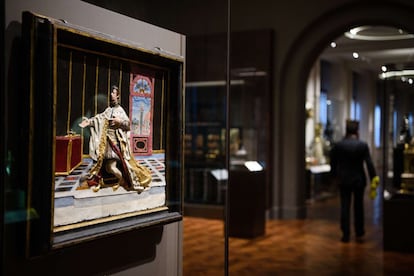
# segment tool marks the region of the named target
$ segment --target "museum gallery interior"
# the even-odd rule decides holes
[[[2,20],[1,113],[2,119],[1,152],[1,275],[392,275],[411,275],[414,271],[414,65],[414,4],[408,0],[365,1],[361,0],[313,1],[312,5],[296,0],[280,3],[276,1],[193,1],[5,0],[1,6]],[[365,232],[363,237],[353,232],[354,214],[352,208],[350,240],[342,240],[340,188],[332,173],[333,147],[345,137],[346,121],[358,121],[360,139],[367,143],[377,176],[373,182],[366,171],[363,205]]]

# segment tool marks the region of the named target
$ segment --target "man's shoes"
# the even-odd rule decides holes
[[[348,243],[350,240],[349,236],[344,235],[343,237],[342,235],[341,242],[346,243]]]

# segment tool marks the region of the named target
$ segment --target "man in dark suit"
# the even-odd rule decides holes
[[[376,172],[371,157],[368,145],[366,142],[359,140],[359,121],[347,120],[346,125],[346,135],[342,140],[335,144],[331,151],[330,158],[332,176],[338,181],[340,194],[341,213],[340,214],[340,226],[343,234],[341,242],[349,242],[350,238],[350,215],[351,201],[353,196],[354,222],[355,233],[357,240],[361,239],[365,233],[364,224],[364,192],[367,181],[364,168],[364,161],[366,165],[370,179],[376,178]]]

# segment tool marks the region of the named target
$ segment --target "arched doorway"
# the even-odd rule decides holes
[[[297,209],[295,214],[289,214],[285,217],[294,215],[300,218],[306,217],[305,178],[304,166],[305,154],[303,148],[305,133],[304,129],[306,117],[305,110],[305,99],[306,83],[310,70],[322,49],[334,39],[353,27],[360,25],[384,25],[402,28],[413,33],[414,11],[406,7],[392,3],[383,3],[372,5],[364,4],[348,5],[326,14],[307,27],[296,41],[283,62],[280,86],[281,96],[279,106],[282,114],[288,114],[280,118],[280,140],[278,144],[282,145],[278,154],[285,162],[281,166],[279,181],[284,184],[278,188],[282,197],[296,203]],[[287,127],[292,125],[299,125],[304,127]]]

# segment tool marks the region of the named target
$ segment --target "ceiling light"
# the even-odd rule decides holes
[[[413,84],[413,79],[411,78],[409,78],[408,81],[409,84]]]
[[[396,77],[401,77],[401,80],[404,81],[406,80],[406,77],[404,76],[414,76],[414,70],[400,70],[398,71],[390,71],[381,73],[379,76],[380,79],[386,79]]]
[[[387,70],[387,68],[384,64],[381,68],[382,72],[386,72]]]
[[[336,48],[337,44],[335,42],[331,42],[330,44],[331,48]]]
[[[359,28],[354,28],[350,30],[349,33],[353,35],[355,35],[359,32]]]
[[[356,52],[353,52],[352,54],[353,58],[357,59],[359,56],[360,55]]]
[[[404,30],[386,26],[362,26],[351,29],[350,31],[344,33],[345,36],[351,39],[374,41],[397,40],[406,39],[410,39],[414,38],[414,35],[404,31]]]

